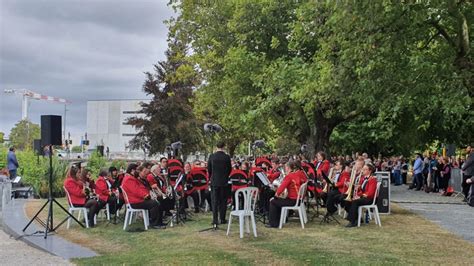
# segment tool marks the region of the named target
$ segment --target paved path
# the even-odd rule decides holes
[[[474,232],[473,228],[474,222],[474,208],[462,202],[462,197],[446,197],[442,196],[438,193],[429,193],[418,191],[408,190],[406,186],[391,186],[391,200],[402,207],[420,215],[433,222],[438,224],[443,228],[473,243],[474,243]]]
[[[73,265],[69,262],[61,258],[39,250],[35,248],[28,245],[22,241],[16,240],[8,235],[3,231],[1,220],[0,221],[0,264],[3,265]],[[0,220],[1,218],[1,212],[0,214]]]

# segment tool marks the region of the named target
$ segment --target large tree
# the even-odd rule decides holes
[[[239,126],[235,138],[246,139],[255,134],[267,134],[275,138],[290,135],[302,143],[310,143],[317,150],[329,150],[330,142],[341,151],[346,147],[400,152],[420,148],[434,140],[453,142],[472,139],[472,74],[469,35],[472,18],[472,2],[454,1],[446,2],[417,2],[413,3],[395,2],[275,1],[256,2],[248,1],[229,1],[200,3],[182,0],[178,6],[181,12],[173,27],[182,29],[184,39],[194,50],[192,59],[197,65],[204,83],[197,90],[199,105],[198,113],[210,114],[220,122]],[[259,124],[269,131],[260,130]]]
[[[34,139],[40,139],[40,126],[37,124],[35,124],[28,120],[21,120],[12,128],[9,137],[12,145],[16,148],[21,150],[30,149],[33,147],[33,143]]]
[[[166,53],[167,59],[156,64],[153,72],[146,72],[146,79],[143,86],[143,90],[147,95],[151,95],[153,99],[148,103],[142,103],[142,112],[146,115],[129,119],[128,123],[136,127],[140,131],[137,135],[130,143],[131,148],[136,149],[142,149],[145,144],[149,144],[148,148],[149,154],[154,154],[164,152],[166,147],[175,142],[180,141],[184,143],[182,151],[186,154],[200,148],[202,144],[199,121],[195,117],[193,110],[193,88],[197,85],[197,81],[194,68],[188,61],[186,57],[187,49],[185,44],[174,38],[170,38],[169,43],[169,47]]]

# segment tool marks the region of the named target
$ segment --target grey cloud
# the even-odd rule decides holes
[[[143,72],[152,70],[152,65],[159,60],[163,60],[166,48],[167,28],[162,22],[175,14],[166,5],[166,1],[7,1],[0,2],[0,131],[8,133],[11,128],[21,117],[21,97],[2,94],[4,88],[25,88],[47,95],[65,98],[74,102],[68,107],[67,120],[68,127],[72,134],[84,132],[86,123],[86,101],[93,99],[141,99],[146,97],[141,90],[144,79]],[[30,119],[38,124],[40,114],[64,114],[64,106],[42,101],[30,101]]]

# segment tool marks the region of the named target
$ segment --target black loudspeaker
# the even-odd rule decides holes
[[[43,155],[43,149],[41,143],[41,139],[35,139],[34,142],[34,151],[38,156]]]
[[[377,199],[377,204],[379,212],[379,213],[390,214],[390,173],[388,172],[377,172],[375,173],[379,182],[381,182],[380,188],[379,195]]]
[[[100,145],[101,146],[97,146],[97,152],[98,150],[99,155],[103,157],[104,155],[104,146]]]
[[[62,127],[62,121],[61,116],[53,115],[42,115],[41,118],[41,144],[46,146],[47,145],[62,145],[62,135],[61,137],[62,131],[61,133]]]

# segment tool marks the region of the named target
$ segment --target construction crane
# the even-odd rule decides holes
[[[65,135],[66,118],[66,114],[67,110],[66,106],[71,103],[71,101],[61,98],[48,96],[44,95],[25,89],[6,89],[5,88],[4,93],[9,94],[18,94],[22,96],[22,120],[27,120],[28,118],[29,102],[30,99],[39,100],[43,100],[61,104],[64,104],[64,116],[63,131],[63,135]]]

